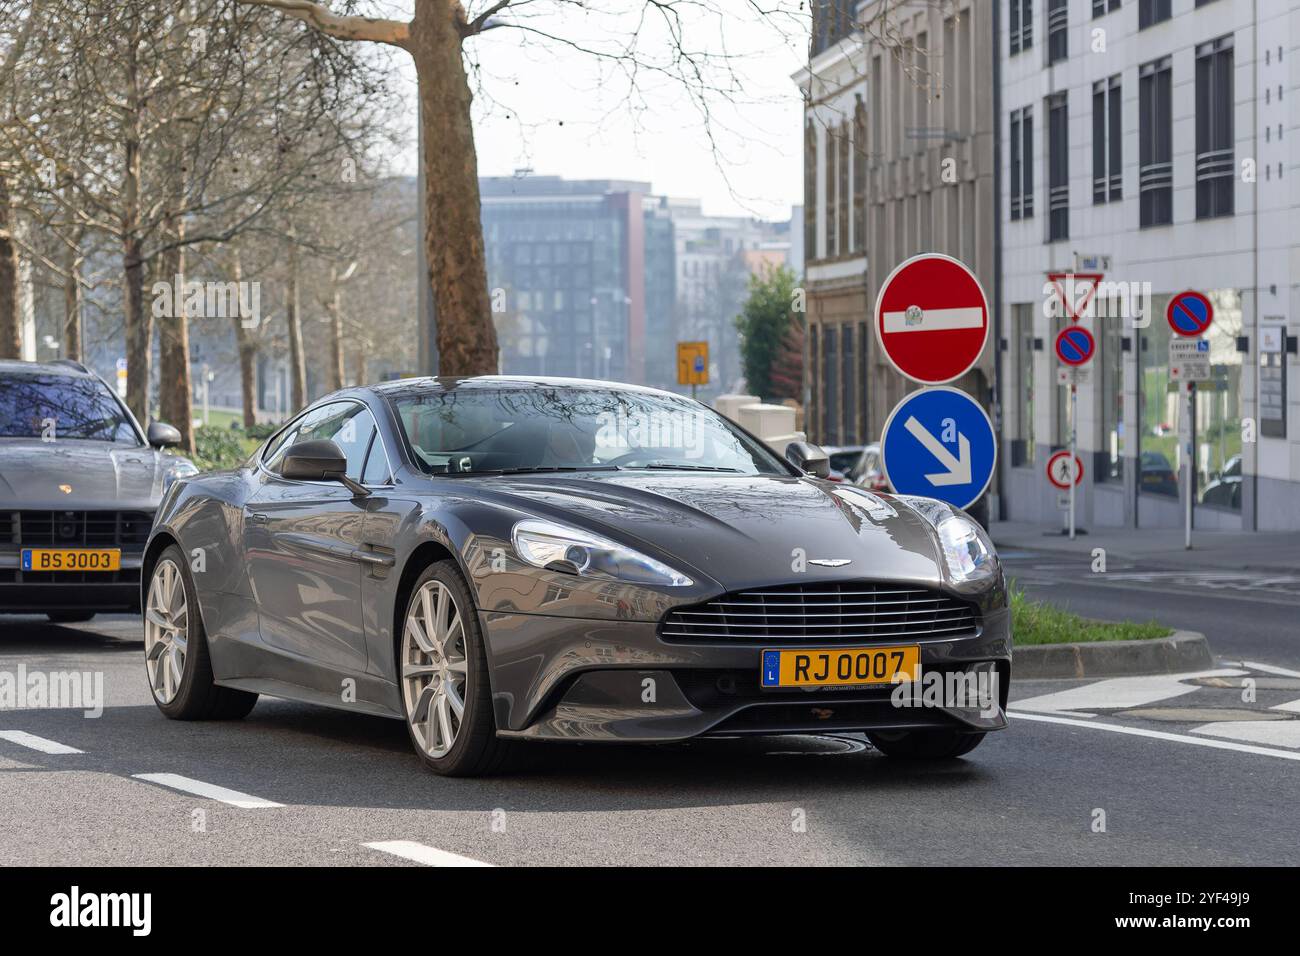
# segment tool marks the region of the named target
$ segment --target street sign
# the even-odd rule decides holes
[[[116,362],[116,390],[119,397],[125,398],[127,394],[128,364],[126,358],[119,358]]]
[[[1095,339],[1088,329],[1079,325],[1071,325],[1062,330],[1057,337],[1055,344],[1055,350],[1059,360],[1068,366],[1077,367],[1085,365],[1094,357],[1096,346]]]
[[[1048,273],[1048,280],[1064,313],[1072,322],[1077,323],[1083,316],[1088,314],[1100,283],[1104,278],[1104,273],[1092,272],[1090,273]]]
[[[1171,339],[1169,346],[1169,371],[1171,383],[1211,381],[1212,375],[1210,357],[1210,343],[1205,339]]]
[[[989,309],[984,292],[976,276],[958,260],[940,254],[926,254],[909,259],[896,268],[881,286],[875,306],[874,323],[877,339],[889,363],[905,377],[925,385],[941,385],[961,377],[977,363],[989,337]]]
[[[1068,451],[1059,451],[1051,456],[1048,460],[1046,470],[1047,476],[1052,485],[1059,489],[1068,490],[1071,486],[1080,484],[1083,478],[1083,463],[1079,456]]]
[[[1168,305],[1166,315],[1168,324],[1175,333],[1181,336],[1195,338],[1201,336],[1212,324],[1214,316],[1214,309],[1209,299],[1199,292],[1187,291],[1174,296]]]
[[[1074,367],[1061,365],[1056,367],[1056,380],[1058,385],[1066,386],[1091,384],[1093,378],[1091,366],[1084,366]]]
[[[708,385],[709,344],[706,340],[699,342],[677,342],[677,357],[678,385]]]
[[[966,508],[978,501],[988,487],[996,464],[996,438],[990,419],[980,404],[962,391],[949,387],[933,387],[914,392],[906,397],[894,408],[885,424],[881,439],[882,465],[886,480],[897,493],[934,497],[959,508]]]

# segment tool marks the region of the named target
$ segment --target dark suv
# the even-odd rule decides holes
[[[68,361],[41,363],[0,360],[0,613],[45,613],[55,622],[87,621],[98,612],[138,610],[140,562],[158,504],[172,480],[198,472],[190,460],[161,451],[181,440],[176,428],[158,422],[150,425],[146,436],[129,410],[104,381],[80,364]]]

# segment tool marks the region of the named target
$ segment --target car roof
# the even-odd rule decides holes
[[[404,397],[433,391],[448,392],[464,389],[505,390],[523,390],[559,387],[597,391],[616,391],[665,396],[680,399],[684,397],[680,394],[650,387],[609,381],[559,377],[531,377],[502,375],[463,376],[433,376],[399,379],[367,386],[371,392],[388,397]]]
[[[36,362],[8,359],[0,359],[0,375],[10,374],[51,375],[73,378],[95,378],[94,374],[82,364],[68,360],[56,360],[48,362]]]

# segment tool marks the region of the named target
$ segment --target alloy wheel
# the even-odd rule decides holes
[[[414,738],[424,753],[431,758],[442,758],[450,751],[461,728],[464,715],[468,669],[465,625],[455,598],[445,584],[435,579],[426,581],[415,594],[410,604],[403,632],[401,664],[405,708]]]
[[[179,691],[185,664],[189,634],[187,601],[180,569],[172,560],[164,559],[158,564],[153,573],[146,602],[145,623],[146,668],[151,688],[157,700],[164,705],[170,703]]]

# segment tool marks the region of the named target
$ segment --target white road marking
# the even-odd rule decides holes
[[[364,843],[365,847],[394,855],[410,861],[433,867],[489,867],[493,865],[412,841],[398,840]]]
[[[220,786],[169,773],[132,774],[134,779],[142,780],[191,794],[215,800],[244,809],[277,808],[285,805]]]
[[[930,332],[943,330],[980,329],[984,324],[984,309],[974,308],[924,309],[920,324],[909,324],[906,311],[885,312],[883,318],[883,332],[889,333]]]
[[[1260,744],[1292,748],[1300,748],[1300,721],[1292,720],[1278,721],[1235,721],[1211,723],[1192,728],[1192,733],[1247,741]]]
[[[1300,753],[1203,737],[1195,737],[1179,734],[1118,725],[1090,720],[1082,720],[1052,715],[1020,713],[1013,710],[1007,714],[1014,719],[1052,723],[1082,728],[1188,744],[1215,749],[1223,749],[1300,761]]]
[[[1300,713],[1300,700],[1296,700],[1272,706],[1270,709],[1294,713]]]
[[[1300,671],[1292,670],[1280,667],[1251,662],[1242,661],[1241,666],[1273,675],[1280,676],[1300,678]]]
[[[1192,693],[1200,689],[1197,685],[1187,685],[1181,681],[1197,678],[1219,676],[1238,676],[1245,672],[1233,669],[1215,670],[1177,674],[1105,679],[1067,690],[1011,702],[1017,710],[1048,713],[1075,712],[1075,716],[1091,717],[1096,715],[1082,712],[1097,709],[1129,709]]]
[[[57,742],[22,731],[0,731],[0,738],[27,748],[51,755],[78,754],[84,753],[84,751]]]

